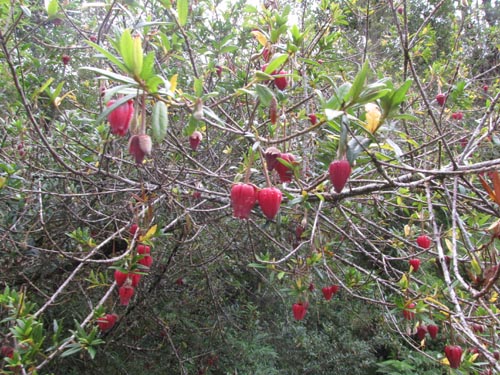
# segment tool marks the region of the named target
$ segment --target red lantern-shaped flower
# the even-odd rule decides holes
[[[257,196],[255,187],[250,184],[239,183],[234,185],[231,190],[231,202],[233,209],[233,217],[241,219],[248,219],[249,215],[257,200]]]
[[[411,269],[413,272],[417,272],[420,266],[421,261],[417,258],[412,258],[414,259],[410,259],[409,262]]]
[[[280,190],[274,187],[270,187],[262,189],[258,193],[258,201],[262,211],[266,217],[270,220],[274,219],[274,218],[279,210],[282,199],[282,194]]]
[[[108,120],[110,124],[111,130],[112,133],[117,135],[122,136],[126,135],[129,127],[130,122],[134,113],[133,101],[129,99],[129,101],[121,105],[112,111],[108,116]],[[107,103],[107,107],[111,106],[117,101],[111,100]]]
[[[276,77],[274,80],[274,82],[277,88],[282,91],[283,90],[287,87],[288,83],[286,76],[283,76],[287,74],[288,73],[282,70],[277,74],[281,75],[280,77]]]
[[[134,289],[132,286],[128,285],[124,285],[119,288],[119,290],[120,304],[124,306],[128,305],[134,293]]]
[[[403,315],[406,320],[411,320],[415,318],[415,314],[414,310],[416,306],[416,304],[412,302],[407,304],[406,305],[403,311]]]
[[[425,336],[428,331],[427,327],[425,325],[421,324],[417,327],[417,330],[416,334],[419,341],[422,341],[425,337]]]
[[[275,168],[278,173],[281,182],[290,182],[292,179],[293,175],[293,171],[287,166],[285,166],[278,158],[278,162],[275,166]],[[279,158],[286,162],[290,164],[295,164],[295,157],[291,154],[285,153],[279,155]]]
[[[118,316],[115,314],[106,314],[105,316],[98,319],[97,322],[98,327],[99,325],[100,330],[104,332],[110,330],[115,324],[117,320]]]
[[[446,345],[444,351],[450,365],[450,367],[455,369],[459,368],[461,363],[462,353],[463,351],[461,347],[457,345]]]
[[[139,135],[134,135],[130,138],[129,143],[129,153],[134,157],[137,164],[142,164],[143,161],[146,155],[150,155],[152,148],[152,142],[150,136],[145,134]]]
[[[189,141],[191,149],[195,151],[198,147],[203,138],[202,134],[198,131],[194,131],[189,138]]]
[[[153,260],[152,256],[148,255],[146,255],[137,262],[147,268],[150,268],[153,262]]]
[[[431,324],[427,326],[427,330],[429,334],[432,339],[436,339],[439,329],[439,327],[438,326],[434,324]]]
[[[334,161],[330,164],[329,169],[329,174],[330,180],[334,188],[335,192],[340,193],[343,189],[346,183],[350,176],[351,172],[351,168],[350,164],[348,160],[342,159],[344,160],[340,160]]]
[[[305,316],[307,312],[308,304],[307,302],[296,302],[298,303],[294,303],[292,307],[292,311],[294,316],[294,319],[299,321],[304,319]]]
[[[426,235],[420,235],[417,239],[416,241],[418,246],[424,249],[429,249],[431,245],[431,238]]]

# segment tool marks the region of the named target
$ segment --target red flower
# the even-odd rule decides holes
[[[324,297],[327,301],[331,299],[333,295],[334,295],[338,292],[339,288],[339,286],[337,285],[330,285],[332,286],[324,287],[322,288],[322,292]]]
[[[444,351],[450,365],[450,367],[456,369],[460,367],[462,354],[463,351],[461,347],[457,345],[446,345]]]
[[[14,350],[12,347],[8,346],[2,346],[0,350],[0,354],[3,358],[7,357],[9,358],[13,358]]]
[[[115,324],[117,320],[118,316],[115,314],[106,314],[105,316],[98,319],[97,322],[98,327],[99,325],[100,330],[104,332],[110,330]]]
[[[294,303],[292,307],[292,310],[295,320],[299,320],[297,321],[303,320],[307,312],[308,304],[307,302],[304,303],[300,302],[296,302],[298,303]]]
[[[258,193],[258,201],[262,211],[266,217],[270,220],[274,218],[279,210],[282,199],[282,194],[280,190],[274,187],[271,187],[262,189]]]
[[[201,133],[198,131],[194,131],[189,138],[189,140],[190,146],[192,150],[196,150],[198,147],[203,137]]]
[[[134,111],[133,101],[129,100],[129,101],[121,105],[112,111],[108,116],[108,120],[110,124],[112,133],[117,135],[122,136],[126,135],[131,120],[133,115]],[[111,106],[117,101],[111,100],[107,103],[107,107]]]
[[[142,255],[146,254],[150,254],[150,246],[145,245],[143,244],[139,244],[137,247],[137,253]]]
[[[282,164],[280,160],[278,158],[278,162],[275,166],[275,168],[278,173],[281,182],[290,182],[292,179],[293,175],[293,171],[289,168],[283,164]],[[294,165],[295,163],[295,157],[291,154],[285,153],[279,155],[279,158],[290,164]]]
[[[66,65],[70,62],[71,58],[69,55],[64,54],[63,56],[62,54],[62,58],[61,58],[64,65]]]
[[[427,330],[432,339],[435,339],[437,336],[439,329],[437,325],[431,324],[427,326]]]
[[[266,162],[268,171],[272,171],[279,163],[277,158],[281,156],[280,150],[275,147],[270,147],[265,150],[264,155]]]
[[[129,233],[133,236],[135,236],[135,233],[139,230],[139,226],[138,225],[134,223],[135,224],[132,224],[129,230]]]
[[[138,261],[138,263],[142,265],[147,268],[150,268],[153,262],[153,258],[149,255],[145,255],[143,258]]]
[[[122,286],[125,282],[128,276],[128,273],[124,273],[119,270],[115,270],[114,274],[114,278],[118,286]]]
[[[137,273],[130,273],[129,272],[128,277],[131,281],[131,286],[135,288],[136,287],[137,287],[139,283],[142,276],[141,274]]]
[[[142,164],[143,161],[146,155],[150,155],[152,148],[152,142],[150,136],[145,134],[139,135],[134,135],[130,138],[129,143],[129,153],[134,157],[137,164]]]
[[[287,87],[288,83],[287,78],[284,76],[279,76],[281,77],[276,77],[274,80],[274,82],[277,88],[282,91],[283,90]],[[280,75],[286,75],[287,73],[288,72],[282,70],[278,73],[276,74]]]
[[[348,160],[342,159],[344,160],[340,160],[334,161],[330,164],[329,169],[329,174],[330,180],[334,188],[335,192],[340,193],[343,189],[346,183],[350,176],[351,172],[351,168],[350,164]]]
[[[436,95],[436,100],[439,105],[442,106],[445,104],[447,98],[445,94],[444,94],[441,93]]]
[[[119,292],[120,302],[121,305],[126,306],[128,305],[134,293],[134,289],[132,286],[128,285],[124,285],[119,288]]]
[[[248,219],[249,215],[257,200],[257,196],[255,188],[252,184],[247,184],[239,183],[232,186],[231,193],[231,202],[233,209],[233,217],[241,219]]]
[[[431,246],[431,238],[426,235],[420,235],[417,239],[416,241],[418,246],[424,249],[429,249]]]
[[[311,124],[314,125],[317,123],[317,116],[313,113],[309,114],[308,116]]]
[[[410,259],[409,262],[410,265],[412,270],[415,272],[417,272],[420,266],[420,260],[416,258],[412,259]]]
[[[411,302],[406,305],[403,311],[404,318],[407,320],[413,320],[415,317],[415,312],[411,310],[414,310],[416,306],[415,303]]]
[[[424,325],[419,325],[417,329],[417,333],[416,334],[419,341],[422,341],[425,337],[426,334],[428,330],[426,326]]]

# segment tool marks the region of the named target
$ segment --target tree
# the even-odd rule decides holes
[[[498,328],[496,243],[499,237],[500,160],[497,155],[499,111],[497,48],[491,42],[499,27],[491,22],[492,4],[454,5],[445,2],[357,3],[273,1],[255,5],[247,2],[145,0],[92,2],[8,2],[0,0],[2,65],[0,77],[3,115],[0,190],[4,292],[1,296],[3,373],[88,373],[145,370],[154,373],[279,374],[458,373],[486,374],[498,371],[496,333]],[[482,44],[488,45],[489,66],[478,60]]]

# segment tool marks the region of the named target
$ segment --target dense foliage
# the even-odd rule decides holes
[[[500,167],[498,127],[500,123],[500,15],[494,0],[480,3],[413,0],[393,2],[309,0],[295,1],[142,0],[60,1],[0,0],[0,138],[0,262],[2,266],[0,304],[1,374],[122,374],[144,371],[151,374],[500,374],[497,244],[500,238]]]

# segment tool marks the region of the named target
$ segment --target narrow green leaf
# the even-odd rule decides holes
[[[34,92],[32,96],[32,100],[34,100],[51,85],[54,80],[52,77],[48,79],[47,80],[39,89]]]
[[[152,77],[154,76],[154,66],[155,52],[151,50],[146,56],[143,61],[143,65],[142,70],[140,76],[143,80],[147,80]]]
[[[186,25],[188,17],[188,13],[189,9],[188,0],[178,0],[177,3],[177,10],[179,21],[179,23],[182,27]]]
[[[119,50],[124,62],[128,72],[133,74],[134,60],[134,43],[129,29],[125,29],[122,35],[119,42]]]
[[[167,107],[163,101],[157,101],[153,108],[152,115],[152,134],[155,141],[159,143],[163,141],[166,136],[167,132],[168,122],[168,116]]]
[[[90,41],[86,41],[87,45],[88,44],[101,53],[111,62],[114,64],[124,72],[128,73],[128,70],[122,61],[121,61],[115,56],[100,46]]]
[[[197,77],[194,81],[194,92],[197,97],[201,97],[203,94],[203,83],[202,79],[198,78]]]
[[[365,84],[368,72],[369,67],[368,62],[368,60],[366,60],[362,68],[358,74],[356,76],[349,92],[348,97],[351,104],[355,103],[359,97],[362,91]]]
[[[412,80],[408,80],[402,85],[393,93],[391,103],[391,107],[395,107],[401,103],[405,100],[406,94],[412,83]]]
[[[258,84],[256,84],[255,87],[256,92],[262,104],[267,107],[270,103],[272,99],[274,96],[273,92],[266,86]]]
[[[135,80],[129,77],[118,74],[105,70],[97,68],[91,67],[82,67],[78,69],[80,69],[93,71],[113,80],[125,83],[132,84],[136,84]]]
[[[191,116],[188,124],[186,127],[184,127],[182,132],[184,136],[188,136],[190,135],[196,130],[198,122],[193,116]]]

